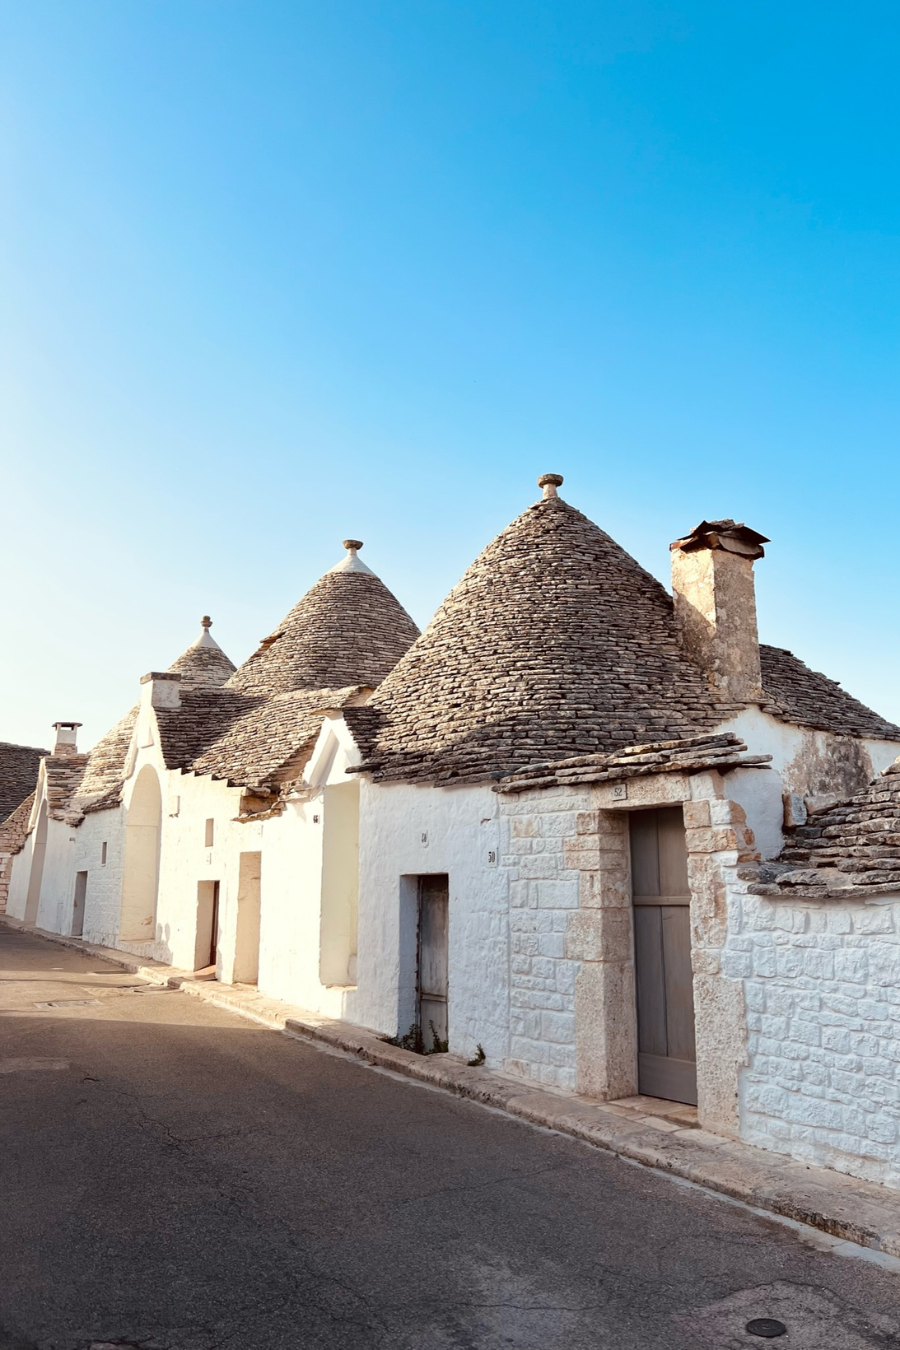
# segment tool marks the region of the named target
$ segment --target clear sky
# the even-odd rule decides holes
[[[367,541],[363,555],[422,625],[477,552],[534,498],[539,472],[563,472],[565,495],[668,583],[668,544],[704,517],[732,515],[773,539],[757,571],[761,639],[790,648],[886,715],[900,720],[900,556],[897,537],[900,316],[900,13],[895,4],[534,0],[7,0],[0,9],[0,366],[2,422],[0,738],[47,746],[54,719],[80,719],[88,746],[135,701],[141,673],[166,666],[197,636],[204,611],[226,652],[239,663],[340,553],[347,534]]]

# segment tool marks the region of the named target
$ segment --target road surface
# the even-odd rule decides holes
[[[745,1332],[748,1320],[774,1316],[788,1327],[779,1350],[886,1350],[900,1346],[900,1273],[821,1250],[782,1225],[579,1143],[305,1045],[176,992],[137,987],[137,978],[41,939],[0,926],[0,1350],[72,1350],[125,1345],[151,1350],[539,1350],[754,1350],[771,1343]]]

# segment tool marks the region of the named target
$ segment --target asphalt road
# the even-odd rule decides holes
[[[0,1350],[70,1350],[127,1345],[152,1350],[369,1350],[585,1350],[597,1347],[731,1350],[768,1344],[743,1330],[752,1317],[777,1317],[788,1326],[783,1350],[886,1350],[900,1345],[900,1274],[813,1247],[779,1224],[575,1142],[306,1046],[178,993],[134,989],[135,978],[45,941],[0,927]],[[39,1007],[60,1000],[92,1000],[80,1006]]]

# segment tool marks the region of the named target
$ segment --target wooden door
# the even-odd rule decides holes
[[[217,880],[212,883],[212,909],[210,938],[209,965],[217,966],[217,959],[219,928],[219,898],[220,884]]]
[[[206,969],[210,965],[216,966],[217,961],[219,914],[219,881],[199,881],[197,889],[197,921],[194,963],[194,970]]]
[[[418,1020],[426,1047],[431,1050],[435,1039],[446,1043],[448,1036],[448,935],[449,879],[445,873],[419,877],[418,953]]]
[[[88,875],[87,871],[76,872],[71,936],[80,938],[83,934],[85,912],[86,892]]]
[[[648,1095],[691,1104],[697,1103],[696,1066],[687,854],[681,806],[631,813],[630,820],[638,1027],[638,1091]]]

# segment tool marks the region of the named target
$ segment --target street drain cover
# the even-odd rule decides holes
[[[89,999],[56,1000],[45,1002],[38,1002],[33,1005],[40,1010],[48,1009],[96,1005],[100,1003],[99,999]]]
[[[760,1350],[760,1340],[786,1336],[782,1343],[793,1350],[884,1350],[885,1344],[895,1344],[900,1328],[895,1322],[852,1306],[828,1289],[782,1281],[736,1292],[717,1303],[679,1314],[673,1319],[689,1330],[693,1345],[711,1350]]]
[[[756,1318],[747,1322],[745,1330],[755,1336],[768,1339],[779,1337],[787,1333],[787,1327],[780,1320],[768,1318]]]

